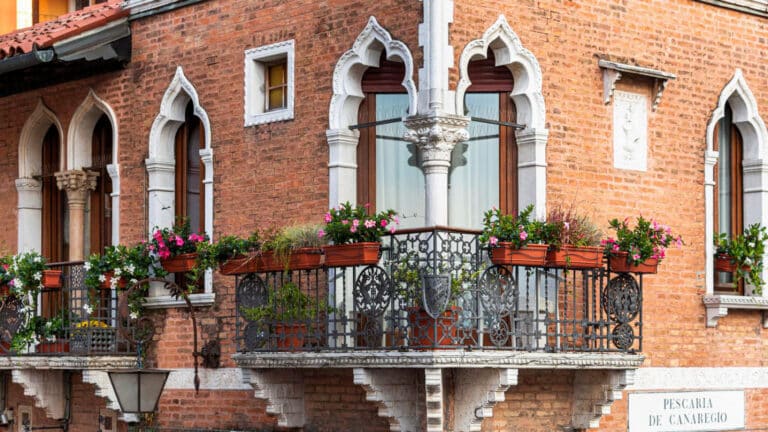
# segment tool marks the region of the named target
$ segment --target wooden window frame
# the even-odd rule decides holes
[[[287,97],[288,99],[288,63],[286,57],[280,60],[264,63],[265,78],[264,82],[265,92],[265,112],[267,112],[286,109],[288,104]],[[270,69],[273,67],[283,65],[283,70],[282,83],[271,87],[269,83],[270,77]],[[282,102],[280,106],[270,106],[270,92],[276,89],[282,89]]]
[[[180,126],[175,139],[175,218],[185,218],[189,216],[187,195],[188,193],[188,162],[189,158],[188,149],[188,138],[196,125],[198,129],[200,147],[204,142],[204,128],[202,122],[194,115],[191,103],[187,108],[184,124]],[[199,191],[200,195],[198,213],[199,211],[199,224],[198,231],[203,231],[205,226],[205,190],[204,186],[205,170],[205,165],[199,155],[195,155],[200,159]]]

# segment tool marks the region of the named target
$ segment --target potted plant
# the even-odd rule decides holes
[[[602,250],[599,246],[602,234],[595,224],[586,216],[578,213],[573,206],[565,207],[557,205],[550,209],[544,229],[544,242],[549,245],[546,260],[549,267],[562,267],[574,269],[597,268],[602,266]]]
[[[276,339],[277,348],[281,350],[295,351],[303,348],[308,332],[308,324],[314,317],[319,308],[317,300],[302,292],[298,285],[292,282],[284,282],[279,286],[270,290],[266,304],[256,307],[243,309],[244,316],[251,321],[264,324],[270,327]]]
[[[754,287],[756,293],[760,295],[764,282],[762,278],[763,264],[763,257],[765,253],[765,244],[768,239],[768,230],[758,223],[749,226],[742,234],[729,239],[726,233],[715,234],[714,240],[716,248],[715,255],[715,270],[735,274],[735,284],[742,280]]]
[[[605,255],[609,258],[609,268],[615,272],[656,273],[658,263],[666,257],[666,249],[673,244],[680,248],[683,243],[681,237],[673,235],[670,227],[659,223],[652,219],[646,219],[639,215],[634,228],[630,228],[628,218],[621,221],[614,219],[609,222],[610,228],[616,230],[616,239],[610,237],[602,242]]]
[[[158,257],[161,265],[165,272],[172,273],[188,272],[195,267],[197,259],[197,245],[202,242],[206,242],[209,240],[206,234],[192,233],[190,228],[189,221],[185,219],[180,223],[175,224],[172,228],[155,229],[151,239],[147,244],[147,250]]]
[[[494,208],[485,213],[483,222],[484,228],[479,238],[480,242],[489,246],[491,261],[497,265],[544,266],[548,245],[543,244],[544,231],[546,230],[546,224],[535,220],[531,216],[534,209],[534,205],[530,205],[517,215],[503,214],[500,209]]]
[[[89,319],[77,323],[72,330],[70,341],[70,348],[72,352],[83,353],[106,352],[113,352],[115,348],[115,329],[110,327],[108,324],[96,319]]]
[[[328,243],[319,225],[295,225],[283,228],[279,231],[267,234],[261,246],[261,253],[256,255],[257,271],[264,272],[270,272],[286,270],[306,270],[318,268],[322,265],[323,253],[321,247]]]
[[[69,342],[65,337],[65,331],[68,326],[66,314],[59,315],[47,320],[41,317],[36,317],[35,324],[35,334],[38,342],[35,348],[37,353],[63,353],[70,352],[70,347]]]
[[[208,256],[211,261],[219,264],[219,270],[222,275],[234,275],[257,272],[254,258],[256,253],[260,251],[261,244],[258,232],[255,232],[246,239],[231,235],[222,237],[219,241],[214,243],[209,248],[201,244],[198,250],[200,255]]]
[[[368,214],[369,205],[352,207],[351,203],[347,202],[336,208],[331,209],[324,215],[325,230],[321,230],[319,234],[328,238],[333,244],[324,247],[325,257],[325,266],[330,267],[339,267],[377,264],[379,259],[380,241],[382,236],[388,233],[393,234],[399,221],[396,212],[392,210],[382,211],[372,215]]]
[[[0,301],[4,299],[10,294],[10,285],[13,279],[13,275],[10,271],[10,267],[12,263],[13,256],[7,255],[0,258]]]

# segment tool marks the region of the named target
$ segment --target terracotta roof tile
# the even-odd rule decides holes
[[[0,35],[0,59],[29,52],[35,47],[40,48],[46,48],[59,41],[98,27],[128,15],[128,10],[122,8],[123,0],[108,0],[107,2],[95,5],[63,15],[54,20],[37,24],[31,27],[20,29],[8,34]]]

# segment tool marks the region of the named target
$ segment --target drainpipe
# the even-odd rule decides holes
[[[51,62],[55,56],[53,49],[35,50],[31,51],[31,52],[13,56],[2,60],[0,60],[0,75],[10,72],[27,68],[41,64]]]

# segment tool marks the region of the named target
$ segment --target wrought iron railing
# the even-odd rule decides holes
[[[66,262],[64,263],[53,263],[48,266],[51,270],[61,270],[61,288],[43,288],[36,302],[37,311],[26,311],[21,300],[13,296],[6,296],[0,305],[0,331],[0,354],[9,355],[71,355],[75,356],[92,355],[135,354],[135,349],[122,335],[117,325],[130,325],[127,321],[119,322],[117,291],[108,289],[89,290],[84,283],[85,273],[84,262]],[[29,321],[36,316],[44,318],[43,322],[62,322],[60,329],[54,329],[48,338],[38,335],[27,344],[11,344],[15,334],[23,330]]]
[[[248,274],[237,277],[236,316],[236,339],[240,352],[462,349],[554,352],[638,352],[642,350],[642,275],[610,272],[607,268],[576,270],[565,268],[498,266],[490,262],[487,250],[480,245],[477,232],[444,228],[402,231],[382,240],[382,252],[378,265]]]

